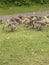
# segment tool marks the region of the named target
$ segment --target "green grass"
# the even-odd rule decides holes
[[[17,26],[17,30],[15,32],[11,32],[7,33],[9,32],[5,32],[2,30],[2,26],[3,26],[1,23],[0,28],[0,65],[49,65],[49,37],[46,36],[49,35],[49,27],[46,27],[41,30],[43,31],[38,31],[35,29],[30,29],[32,28],[25,29],[23,25],[21,25]]]
[[[19,6],[6,7],[0,8],[0,15],[9,14],[21,13],[26,12],[36,11],[43,10],[48,10],[49,9],[49,5],[45,5],[35,4],[28,7],[26,6],[17,7]]]

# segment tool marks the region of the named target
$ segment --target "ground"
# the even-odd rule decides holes
[[[49,65],[49,27],[45,27],[40,31],[38,31],[35,29],[30,28],[30,27],[26,29],[23,24],[21,24],[17,26],[15,31],[13,32],[7,32],[2,30],[3,24],[0,24],[0,65]],[[0,16],[1,19],[3,17],[1,15],[8,14],[8,15],[11,14],[19,13],[28,12],[35,11],[44,10],[48,10],[49,9],[49,5],[41,5],[37,4],[39,5],[35,5],[27,7],[21,6],[23,7],[8,7],[0,8],[0,14],[1,18]]]
[[[34,4],[32,5],[28,7],[29,6],[24,6],[18,7],[18,6],[6,7],[5,6],[1,8],[0,6],[0,15],[9,14],[13,14],[26,12],[37,11],[44,10],[48,10],[49,8],[49,4],[42,5],[38,4]]]
[[[38,31],[35,29],[30,28],[30,27],[26,29],[23,24],[22,26],[21,24],[17,26],[16,30],[13,32],[6,32],[2,30],[2,28],[3,24],[0,24],[0,65],[49,65],[49,27],[45,27],[40,31]]]

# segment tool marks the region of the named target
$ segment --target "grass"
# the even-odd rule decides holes
[[[34,4],[28,7],[29,6],[22,6],[18,7],[18,6],[6,7],[6,6],[2,8],[0,8],[0,15],[9,14],[13,14],[26,12],[36,11],[43,10],[48,10],[49,9],[49,5],[42,5],[38,4]]]
[[[38,31],[35,29],[30,29],[32,28],[25,29],[23,25],[21,25],[17,26],[17,30],[15,32],[11,32],[7,33],[9,32],[4,32],[2,29],[3,24],[1,24],[0,27],[0,65],[49,65],[49,37],[46,36],[49,35],[49,27],[46,27],[41,30],[43,31]]]

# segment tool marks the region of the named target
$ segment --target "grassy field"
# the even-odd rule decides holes
[[[10,7],[6,7],[6,6],[1,8],[0,6],[0,15],[9,14],[21,13],[26,12],[36,11],[43,10],[48,10],[49,9],[49,5],[45,5],[35,4],[28,7],[29,6],[23,6],[19,7],[17,6],[13,7],[15,6]]]
[[[37,31],[36,29],[32,29],[30,28],[26,29],[22,26],[24,25],[21,25],[17,26],[17,27],[15,32],[11,32],[7,33],[9,32],[4,32],[2,29],[3,24],[1,24],[0,27],[0,65],[49,65],[49,27],[46,27],[41,30],[43,31]]]

